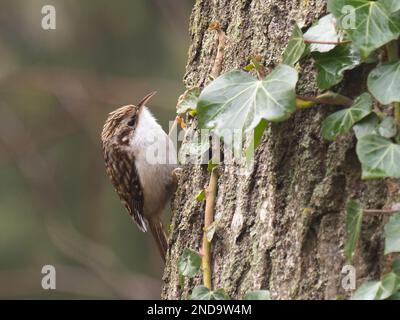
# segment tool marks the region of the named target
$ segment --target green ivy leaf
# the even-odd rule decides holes
[[[368,134],[377,134],[377,130],[379,126],[379,122],[380,120],[376,113],[372,113],[354,125],[353,129],[357,139],[359,139],[364,136]]]
[[[243,68],[245,71],[250,71],[254,69],[255,67],[253,63],[252,62],[248,64]]]
[[[254,155],[254,153],[258,145],[261,143],[264,132],[268,125],[268,121],[264,119],[262,119],[259,124],[258,124],[254,130],[253,139],[250,143],[248,148],[246,150],[246,163],[250,163],[250,162]]]
[[[391,103],[400,101],[400,60],[390,63],[385,63],[378,65],[375,69],[371,71],[368,77],[368,89],[378,101],[382,104],[386,105]]]
[[[399,278],[400,276],[400,258],[398,258],[394,260],[392,264],[392,272],[396,274]]]
[[[200,90],[198,87],[194,87],[185,91],[180,97],[178,101],[177,107],[177,113],[180,114],[186,113],[186,112],[191,110],[195,110],[197,106],[198,98],[200,94]]]
[[[376,1],[358,0],[346,0],[332,1],[328,5],[329,9],[339,21],[339,25],[345,30],[354,44],[361,52],[362,58],[366,58],[375,50],[389,42],[399,37],[400,33],[400,20],[393,17],[385,4],[380,0]],[[350,6],[354,8],[354,11],[350,12],[343,10],[344,6]],[[354,25],[350,22],[354,21]]]
[[[363,284],[355,293],[351,299],[354,300],[383,300],[389,298],[398,291],[398,287],[400,283],[400,279],[395,273],[391,272],[384,276],[380,281],[369,281]]]
[[[379,292],[381,285],[380,281],[368,281],[360,286],[360,288],[356,290],[355,294],[352,296],[351,300],[376,300],[379,295]]]
[[[324,138],[328,140],[334,140],[341,134],[348,132],[354,124],[361,120],[367,116],[371,113],[372,103],[372,98],[369,93],[364,93],[359,96],[351,107],[334,113],[325,119],[322,124],[321,133]]]
[[[328,0],[327,8],[328,12],[332,13],[335,17],[340,17],[340,16],[342,13],[342,9],[345,4],[345,1],[347,0]]]
[[[350,262],[352,261],[353,254],[358,241],[359,235],[360,235],[363,216],[363,210],[360,205],[357,201],[349,201],[346,207],[346,221],[347,241],[345,245],[345,249],[344,250],[347,261]]]
[[[202,285],[197,285],[193,290],[190,299],[193,300],[212,300],[210,299],[211,295],[211,291],[206,287]]]
[[[254,291],[251,291],[246,294],[244,298],[244,300],[271,300],[270,293],[268,290],[258,290]]]
[[[232,132],[236,130],[247,132],[254,129],[263,118],[270,121],[282,121],[288,118],[295,110],[295,88],[298,78],[298,74],[296,70],[289,66],[285,65],[280,65],[263,80],[258,80],[251,75],[242,71],[232,71],[222,75],[208,85],[202,92],[200,96],[197,108],[200,128],[211,128],[217,136],[224,138],[224,142],[228,144],[232,144]]]
[[[203,285],[197,285],[193,290],[190,299],[193,300],[229,300],[230,298],[223,289],[219,289],[215,291],[212,291]]]
[[[214,163],[213,162],[211,158],[208,162],[207,170],[211,173],[213,170],[215,168],[219,165]]]
[[[301,58],[306,48],[306,45],[303,38],[303,34],[301,30],[298,26],[297,23],[294,27],[293,31],[285,51],[283,55],[283,63],[292,66],[296,64]]]
[[[185,249],[179,260],[178,265],[179,273],[183,276],[190,278],[193,278],[199,272],[201,265],[201,259],[200,255],[196,252],[190,249]]]
[[[400,1],[398,0],[381,0],[382,3],[387,9],[390,13],[395,13],[395,12],[400,10]]]
[[[385,299],[393,295],[398,290],[398,286],[400,282],[400,278],[398,278],[396,274],[392,272],[386,274],[381,280],[380,284],[380,288],[379,292],[378,299],[381,300]]]
[[[192,110],[196,110],[197,102],[199,98],[200,92],[200,88],[198,87],[194,87],[186,90],[179,98],[178,103],[176,106],[176,113],[180,114]]]
[[[206,196],[205,190],[201,190],[196,197],[196,200],[200,202],[205,200]]]
[[[357,153],[362,166],[362,175],[363,179],[381,178],[388,177],[400,178],[400,146],[381,136],[370,134],[371,135],[366,135],[359,139],[357,145]]]
[[[397,292],[385,300],[400,300],[400,291]]]
[[[315,25],[308,29],[308,30],[304,35],[304,39],[308,41],[325,42],[332,42],[336,43],[340,40],[336,30],[336,18],[332,14],[328,14],[320,19],[318,21]],[[335,48],[336,44],[321,44],[311,43],[309,47],[311,52],[317,51],[320,52],[327,52]]]
[[[380,135],[384,137],[389,139],[395,137],[397,133],[397,127],[396,120],[392,117],[386,117],[381,123],[378,130]]]
[[[397,213],[390,218],[388,223],[385,226],[385,254],[388,254],[394,252],[400,252],[400,213]],[[399,158],[396,160],[399,161]]]
[[[312,54],[315,61],[318,72],[317,79],[317,84],[319,88],[324,90],[329,88],[337,84],[342,81],[345,71],[352,69],[359,65],[361,63],[361,59],[358,53],[349,45],[339,45],[334,49],[326,53],[322,53],[316,52]]]
[[[211,296],[211,300],[230,300],[230,299],[229,295],[225,292],[225,290],[221,288],[222,289],[217,289],[216,291],[212,291]]]
[[[355,293],[352,298],[352,300],[383,300],[388,298],[398,291],[399,282],[400,280],[395,273],[391,272],[384,276],[380,281],[369,281],[363,284]]]

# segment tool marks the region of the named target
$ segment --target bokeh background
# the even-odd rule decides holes
[[[194,0],[62,0],[2,0],[0,12],[0,298],[133,298],[159,298],[161,283],[161,260],[149,234],[142,234],[131,221],[105,175],[99,137],[105,119],[108,113],[117,107],[137,102],[150,91],[157,90],[159,94],[152,100],[151,109],[165,129],[174,117],[177,98],[184,90],[181,79],[184,73],[189,39],[187,30],[190,13]],[[56,266],[56,290],[46,291],[41,288],[42,267],[48,264]],[[56,30],[42,30],[42,6],[49,4],[56,7]]]

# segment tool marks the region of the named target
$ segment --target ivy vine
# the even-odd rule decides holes
[[[178,114],[188,113],[192,117],[197,117],[199,129],[208,129],[228,145],[233,145],[232,137],[223,133],[236,130],[253,134],[252,148],[245,151],[247,159],[252,155],[269,123],[286,121],[296,110],[323,104],[337,105],[343,107],[326,118],[321,125],[321,135],[326,139],[332,141],[353,130],[357,140],[356,152],[362,168],[362,179],[400,178],[400,70],[399,47],[400,25],[400,0],[328,0],[327,8],[329,13],[321,18],[303,34],[299,26],[295,25],[279,65],[268,73],[259,57],[251,58],[249,64],[242,70],[233,70],[221,75],[212,75],[212,80],[203,88],[189,88],[178,103]],[[391,299],[400,297],[400,260],[395,260],[391,271],[380,280],[364,283],[352,298],[363,299]],[[371,71],[366,79],[368,90],[357,97],[347,97],[329,90],[343,80],[345,72],[369,63]],[[362,208],[357,201],[353,200],[348,203],[346,210],[347,241],[345,249],[346,260],[351,261],[360,233],[363,216],[368,210]],[[317,73],[316,84],[322,92],[318,97],[305,97],[297,94],[296,90],[302,58],[314,60]],[[385,254],[400,252],[400,212],[390,209],[388,213],[393,214],[385,228]],[[197,257],[193,251],[185,251],[179,263],[180,274],[185,277],[191,277],[199,271],[201,256]],[[192,298],[209,299],[228,298],[222,289],[214,291],[208,286],[200,286],[193,289]],[[269,293],[265,290],[246,296],[269,298]],[[214,24],[212,30],[218,30],[220,44],[226,43],[218,24]],[[198,201],[206,200],[206,194],[203,189],[197,196]],[[218,48],[218,60],[222,59],[223,47]],[[222,68],[214,66],[213,71]]]

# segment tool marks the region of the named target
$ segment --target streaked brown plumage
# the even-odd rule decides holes
[[[103,152],[107,173],[116,191],[129,213],[140,229],[145,232],[149,227],[155,239],[161,255],[164,260],[167,247],[167,241],[161,221],[162,212],[175,188],[175,181],[171,175],[176,163],[176,155],[172,143],[169,138],[156,121],[145,105],[155,93],[150,93],[137,106],[133,105],[124,106],[110,113],[104,125],[101,137]],[[148,149],[155,147],[161,150],[166,150],[166,156],[170,157],[164,162],[152,163],[153,159],[148,159]]]

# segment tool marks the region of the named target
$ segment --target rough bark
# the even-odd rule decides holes
[[[393,183],[389,189],[387,181],[361,181],[359,164],[355,152],[355,140],[351,133],[331,144],[320,136],[320,123],[334,108],[322,106],[310,110],[299,111],[288,121],[270,126],[264,135],[262,143],[256,151],[254,171],[247,175],[241,175],[237,166],[221,166],[216,209],[222,216],[213,240],[213,284],[215,288],[224,288],[232,298],[239,299],[249,290],[269,289],[273,299],[332,299],[339,295],[350,295],[341,288],[341,269],[346,264],[343,252],[345,240],[345,219],[344,206],[351,197],[360,199],[365,207],[380,208],[391,203],[398,187]],[[305,28],[325,13],[325,0],[198,0],[193,10],[190,23],[191,44],[185,80],[186,86],[203,85],[209,74],[216,51],[216,34],[207,30],[211,22],[219,21],[227,36],[223,72],[236,68],[244,67],[249,56],[260,55],[264,58],[268,67],[274,67],[280,60],[295,21]],[[195,200],[197,193],[206,185],[209,174],[203,166],[187,166],[184,170],[173,204],[173,213],[169,254],[164,276],[165,283],[162,295],[163,299],[186,299],[195,285],[201,282],[201,276],[191,280],[186,280],[181,288],[176,263],[185,248],[199,249],[201,245],[204,205]],[[378,277],[384,265],[382,258],[382,226],[385,218],[372,214],[365,219],[361,237],[354,260],[358,284],[368,277]],[[313,95],[317,93],[314,81],[315,77],[311,61],[301,64],[301,79],[298,86],[298,93]],[[365,84],[360,82],[363,71],[359,69],[347,75],[342,91],[355,98],[362,90]]]

